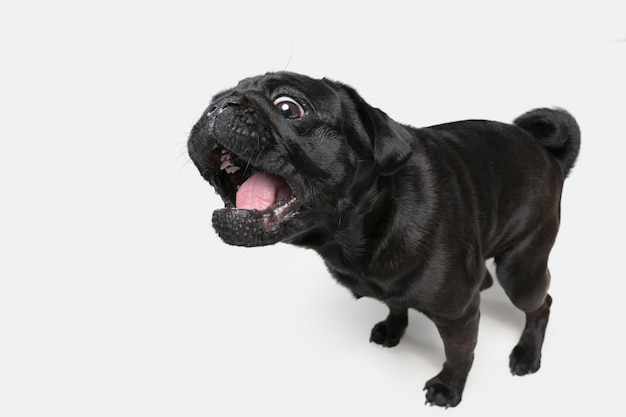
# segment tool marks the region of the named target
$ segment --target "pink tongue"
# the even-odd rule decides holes
[[[289,187],[283,179],[261,172],[257,172],[242,184],[236,194],[236,206],[238,209],[257,210],[263,210],[269,207],[277,201],[289,195],[290,191]]]

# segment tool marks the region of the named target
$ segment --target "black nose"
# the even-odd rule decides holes
[[[222,111],[228,107],[241,105],[243,102],[242,97],[238,96],[230,96],[223,99],[217,103],[216,103],[209,109],[208,116],[216,112],[216,110],[218,115]]]

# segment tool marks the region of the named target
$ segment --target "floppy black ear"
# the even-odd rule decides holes
[[[398,171],[411,156],[412,149],[411,145],[413,138],[406,128],[392,119],[385,113],[379,109],[371,106],[352,88],[342,84],[343,89],[348,95],[354,106],[368,137],[368,147],[373,156],[377,166],[378,173],[383,176],[390,175]]]

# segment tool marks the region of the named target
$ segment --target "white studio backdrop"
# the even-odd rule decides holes
[[[334,283],[315,253],[283,245],[245,250],[224,245],[210,228],[211,212],[222,203],[197,172],[184,150],[187,134],[213,95],[245,77],[283,69],[340,80],[357,88],[366,100],[402,123],[420,126],[468,118],[509,121],[533,107],[562,106],[575,115],[583,131],[581,158],[564,188],[562,228],[551,258],[553,309],[540,372],[522,379],[508,374],[508,356],[523,326],[523,317],[508,302],[497,285],[484,294],[479,344],[462,403],[448,414],[522,415],[574,412],[620,415],[621,376],[626,370],[620,358],[624,272],[620,264],[624,233],[623,164],[626,99],[626,1],[329,2],[137,2],[4,2],[0,7],[0,191],[0,416],[230,416],[409,415],[441,413],[437,408],[424,407],[423,384],[442,367],[443,348],[433,324],[413,311],[405,339],[395,349],[383,349],[368,343],[370,328],[386,315],[386,307],[372,300],[354,301],[347,291]]]

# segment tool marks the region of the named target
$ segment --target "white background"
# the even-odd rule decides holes
[[[444,354],[435,326],[413,311],[407,335],[396,349],[384,349],[367,342],[371,326],[386,316],[386,308],[373,300],[356,300],[332,281],[317,254],[285,245],[253,249],[234,248],[221,243],[210,226],[211,212],[222,204],[191,164],[184,149],[188,132],[213,95],[247,76],[284,69],[332,78],[354,85],[368,101],[399,121],[420,126],[466,118],[482,118],[509,121],[533,107],[562,106],[577,116],[583,132],[582,153],[564,189],[562,229],[551,259],[554,304],[540,372],[528,377],[512,377],[507,358],[521,331],[524,317],[507,302],[498,285],[484,294],[479,344],[462,403],[448,415],[564,415],[576,411],[608,416],[622,414],[624,303],[624,144],[626,140],[626,5],[624,1],[440,1],[408,6],[409,2],[208,1],[96,2],[3,1],[0,16],[0,416],[317,416],[438,415],[444,411],[424,406],[423,384],[440,370]]]

